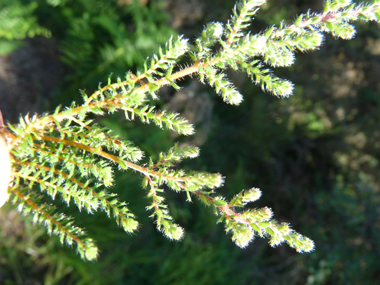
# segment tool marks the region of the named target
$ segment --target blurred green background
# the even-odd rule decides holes
[[[188,203],[185,196],[167,192],[167,201],[176,220],[187,232],[182,242],[171,242],[158,233],[144,208],[149,203],[141,186],[141,177],[131,172],[117,173],[116,185],[112,190],[128,203],[142,225],[137,235],[128,236],[103,214],[78,214],[76,208],[62,209],[74,217],[97,242],[101,252],[98,262],[83,262],[73,249],[60,246],[58,239],[47,236],[45,228],[32,225],[29,217],[21,217],[10,204],[0,210],[0,284],[327,284],[378,284],[380,277],[380,200],[379,196],[380,122],[380,26],[374,23],[359,23],[356,39],[349,41],[335,40],[329,35],[320,51],[298,55],[295,66],[275,70],[277,74],[296,83],[294,95],[287,99],[279,99],[263,92],[241,73],[229,74],[246,100],[237,107],[225,105],[212,89],[191,78],[180,82],[185,88],[179,92],[164,87],[160,93],[162,100],[154,103],[160,107],[180,112],[197,126],[197,134],[189,138],[179,137],[150,125],[127,121],[119,114],[97,119],[100,123],[113,129],[125,138],[133,141],[151,157],[177,143],[200,145],[201,157],[183,163],[183,168],[222,173],[226,178],[225,186],[218,191],[228,198],[244,188],[257,187],[263,191],[263,197],[251,207],[270,206],[279,222],[291,222],[294,229],[316,241],[316,251],[300,255],[285,245],[272,249],[265,240],[257,238],[247,249],[238,249],[216,222],[217,218],[198,201]],[[233,0],[141,0],[137,1],[127,0],[0,0],[0,107],[6,120],[15,122],[20,113],[49,111],[59,104],[68,105],[72,100],[81,101],[79,88],[91,93],[112,72],[115,76],[140,67],[142,61],[174,34],[182,34],[192,39],[208,21],[227,22],[234,4]],[[255,33],[272,24],[279,24],[282,19],[289,21],[310,8],[314,11],[322,11],[323,0],[270,0],[259,12],[251,28]]]

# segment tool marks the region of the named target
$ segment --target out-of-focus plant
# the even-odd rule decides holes
[[[50,36],[50,31],[38,24],[37,17],[33,14],[38,6],[38,2],[32,2],[24,5],[21,0],[4,0],[0,2],[0,55],[8,54],[15,50],[19,47],[23,45],[22,39],[39,35]]]

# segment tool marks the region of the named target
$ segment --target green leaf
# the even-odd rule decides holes
[[[298,16],[294,23],[295,26],[299,26],[299,25],[301,22],[303,18],[303,15],[302,14]]]
[[[125,169],[129,169],[128,168],[124,161],[123,160],[119,160],[118,163],[121,168],[127,170]]]
[[[215,205],[218,206],[226,206],[227,204],[227,202],[222,200],[214,200]]]
[[[150,85],[149,83],[149,91],[153,92],[158,90],[159,88],[159,86],[155,84],[151,83]]]

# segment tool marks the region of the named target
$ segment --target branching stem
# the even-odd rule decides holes
[[[229,205],[224,206],[220,206],[216,205],[215,200],[214,198],[209,195],[205,194],[200,191],[195,191],[194,193],[198,196],[200,197],[201,196],[205,197],[208,201],[209,203],[219,208],[225,215],[227,219],[231,219],[232,218],[238,222],[241,223],[245,224],[249,224],[249,221],[246,219],[241,217],[241,214],[239,213],[234,212]]]
[[[69,140],[62,139],[57,137],[52,137],[44,136],[40,138],[45,141],[49,141],[59,143],[61,142],[66,145],[77,147],[86,151],[91,152],[119,164],[120,162],[124,163],[127,167],[139,172],[143,174],[148,177],[149,176],[163,177],[163,178],[177,181],[182,182],[189,178],[183,177],[176,177],[162,174],[158,172],[138,165],[129,161],[123,160],[116,156],[103,151],[99,148],[92,147],[79,143]],[[185,185],[181,184],[184,189]]]
[[[69,231],[58,221],[52,216],[47,213],[47,212],[43,210],[37,205],[32,201],[29,199],[18,190],[16,189],[12,189],[12,192],[16,195],[23,201],[24,201],[28,204],[37,212],[42,215],[48,220],[57,226],[63,232],[78,244],[80,244],[83,249],[87,251],[88,248],[85,243],[83,243],[81,239],[76,236]]]

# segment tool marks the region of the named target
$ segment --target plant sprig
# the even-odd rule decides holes
[[[356,21],[380,21],[380,0],[376,0],[371,4],[355,4],[348,0],[327,0],[322,13],[308,13],[299,15],[292,24],[281,23],[279,27],[272,26],[255,35],[246,31],[254,16],[267,0],[242,0],[235,6],[231,20],[224,26],[219,22],[207,24],[192,46],[183,36],[170,38],[164,47],[143,63],[143,69],[134,73],[126,72],[125,79],[117,78],[115,83],[110,76],[106,85],[89,95],[81,91],[84,102],[81,106],[74,102],[67,108],[57,107],[54,113],[21,117],[19,124],[8,124],[8,129],[4,133],[11,154],[13,178],[9,191],[14,195],[13,203],[18,205],[21,213],[33,215],[35,221],[46,225],[49,233],[59,235],[62,243],[77,244],[77,250],[82,258],[91,260],[97,257],[98,250],[94,242],[84,234],[83,230],[73,225],[73,221],[61,213],[56,213],[54,206],[42,202],[42,198],[48,196],[54,200],[59,195],[68,205],[72,199],[80,210],[84,208],[90,213],[101,210],[111,217],[130,234],[138,229],[137,219],[128,209],[125,202],[120,202],[114,193],[110,193],[104,189],[114,184],[112,164],[124,170],[131,169],[144,176],[143,187],[149,189],[147,195],[151,202],[147,209],[152,212],[158,230],[171,239],[180,240],[185,230],[173,221],[163,197],[166,187],[178,192],[186,192],[187,200],[192,202],[192,197],[197,197],[207,206],[212,207],[228,233],[232,233],[232,239],[239,247],[246,247],[256,236],[267,237],[272,247],[285,242],[299,252],[308,252],[314,250],[314,244],[311,240],[292,230],[288,224],[278,223],[273,217],[272,211],[266,207],[258,209],[244,208],[260,197],[261,191],[255,188],[240,192],[228,203],[224,197],[215,194],[215,189],[222,186],[224,179],[221,174],[191,171],[187,173],[176,166],[185,158],[194,158],[200,153],[197,147],[180,147],[176,145],[166,153],[161,153],[155,163],[151,158],[148,164],[141,163],[144,153],[131,142],[123,140],[107,129],[98,126],[87,118],[89,114],[104,115],[122,110],[129,121],[139,117],[144,124],[152,122],[161,128],[165,127],[180,134],[189,135],[194,133],[194,127],[176,114],[156,110],[148,103],[149,95],[156,100],[158,91],[166,84],[180,90],[177,80],[197,73],[200,81],[213,87],[226,103],[237,105],[244,99],[227,77],[226,70],[231,69],[246,73],[263,90],[281,98],[291,96],[294,87],[290,81],[277,77],[271,67],[286,67],[294,64],[296,51],[304,52],[316,50],[323,44],[325,32],[343,39],[352,39],[355,34],[355,29],[352,23]],[[183,69],[180,64],[186,55],[188,63]]]

